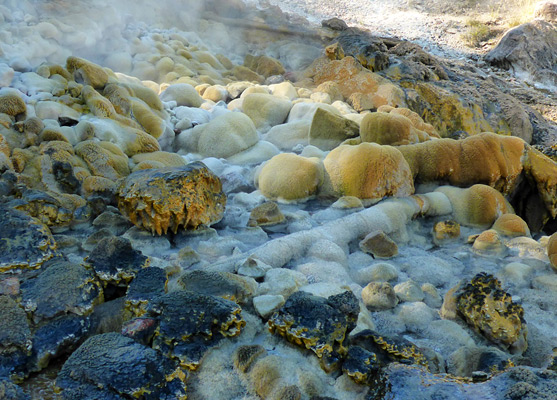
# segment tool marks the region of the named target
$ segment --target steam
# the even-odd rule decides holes
[[[200,17],[210,2],[201,0],[47,0],[4,0],[0,8],[0,63],[5,63],[17,71],[29,71],[44,63],[64,64],[67,57],[71,55],[82,57],[114,69],[130,69],[118,72],[130,73],[136,59],[148,58],[149,50],[158,46],[160,51],[160,34],[167,40],[173,35],[178,40],[202,47],[209,45],[220,50],[228,48],[233,40],[223,27],[199,26]],[[201,28],[212,33],[212,37],[204,43],[196,32]]]

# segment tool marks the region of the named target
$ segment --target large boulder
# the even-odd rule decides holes
[[[396,148],[389,146],[383,146],[373,143],[362,143],[355,146],[341,145],[330,152],[324,160],[324,165],[326,173],[326,191],[330,191],[335,197],[354,196],[362,199],[379,200],[386,196],[404,197],[410,195],[414,192],[413,178],[411,170],[401,153]]]
[[[494,49],[485,56],[486,61],[492,64],[511,71],[517,76],[532,84],[553,87],[557,86],[557,74],[556,70],[557,62],[557,28],[552,23],[537,19],[509,30]]]
[[[243,112],[251,118],[256,128],[265,132],[269,130],[273,126],[282,124],[286,119],[292,106],[291,100],[268,94],[260,93],[253,93],[245,96],[242,104]]]
[[[370,142],[377,143],[381,145],[405,145],[418,143],[424,140],[420,140],[420,136],[417,129],[413,125],[410,119],[402,115],[393,113],[375,112],[364,116],[360,126],[360,135],[363,142]],[[426,134],[421,131],[421,136],[425,138]]]
[[[140,170],[132,173],[120,184],[117,195],[119,210],[136,225],[159,235],[164,234],[169,230],[176,233],[181,225],[185,229],[195,228],[201,225],[210,225],[219,221],[223,217],[226,200],[226,196],[222,190],[221,181],[203,163],[197,162],[181,167],[169,167],[165,168]]]
[[[309,131],[309,138],[308,143],[321,149],[327,151],[331,150],[339,145],[345,140],[354,137],[358,135],[359,127],[357,123],[328,111],[323,108],[319,107],[315,110]]]

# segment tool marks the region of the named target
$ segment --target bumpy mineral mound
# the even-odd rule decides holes
[[[210,225],[217,222],[222,218],[226,202],[226,196],[222,191],[221,181],[201,163],[194,163],[183,167],[174,167],[158,169],[140,170],[129,175],[121,184],[118,191],[118,205],[121,212],[125,215],[137,226],[147,229],[153,234],[166,234],[168,230],[176,233],[181,225],[185,229],[195,228],[201,225]]]

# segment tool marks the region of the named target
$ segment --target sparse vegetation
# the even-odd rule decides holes
[[[485,41],[492,37],[493,33],[489,26],[481,21],[475,20],[469,20],[466,24],[468,27],[467,32],[462,35],[462,38],[466,44],[472,47],[476,47],[480,45],[480,43]]]

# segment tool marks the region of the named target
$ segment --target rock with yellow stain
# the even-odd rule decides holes
[[[399,107],[395,108],[388,105],[378,107],[377,112],[386,112],[388,113],[402,115],[406,117],[411,121],[413,126],[420,131],[424,132],[428,134],[428,136],[440,138],[436,132],[434,127],[430,124],[424,121],[419,114],[407,108],[403,107]],[[419,141],[424,141],[423,139]]]
[[[522,218],[517,215],[513,214],[502,214],[494,223],[491,229],[497,231],[500,235],[508,237],[517,237],[524,236],[529,237],[531,236],[529,228],[526,222]]]
[[[383,145],[405,145],[419,143],[421,138],[428,135],[424,133],[419,134],[417,129],[413,125],[410,119],[402,115],[394,113],[374,112],[365,115],[360,126],[360,135],[363,142],[371,142]]]
[[[283,153],[275,156],[265,163],[255,178],[255,184],[267,198],[283,202],[296,201],[302,201],[307,199],[312,196],[316,195],[319,187],[323,181],[323,168],[321,160],[315,157],[307,158],[291,153]]]
[[[557,272],[557,233],[553,233],[549,239],[547,247],[547,252],[549,259],[551,267]]]
[[[10,208],[6,206],[0,206],[0,272],[16,272],[25,269],[33,269],[40,268],[43,263],[51,258],[55,255],[56,243],[48,227],[36,219],[21,211]]]
[[[165,121],[152,111],[144,102],[135,100],[131,102],[133,116],[141,126],[144,131],[148,133],[155,138],[159,138],[164,133],[165,129]]]
[[[456,306],[459,313],[473,329],[491,341],[514,354],[522,354],[527,348],[527,327],[524,317],[524,309],[518,304],[513,302],[511,296],[501,288],[501,283],[494,276],[484,273],[479,273],[471,281],[456,292]]]
[[[379,200],[386,196],[404,197],[410,195],[414,192],[414,188],[411,170],[399,151],[395,148],[390,146],[383,146],[373,143],[363,143],[354,146],[342,145],[329,152],[323,163],[326,171],[326,192],[331,192],[335,197],[348,196],[354,196],[362,199]]]
[[[245,66],[258,74],[263,76],[267,78],[274,75],[281,75],[285,73],[285,70],[280,61],[274,58],[267,56],[263,55],[259,56],[255,56],[248,54],[244,60],[244,66]]]
[[[523,169],[522,161],[525,149],[525,142],[520,138],[501,136],[491,133],[483,133],[461,140],[444,139],[427,141],[423,143],[397,147],[408,163],[417,183],[432,182],[445,182],[452,185],[464,187],[476,184],[483,184],[491,186],[505,194],[511,193],[516,186],[519,177]]]
[[[480,228],[489,228],[501,215],[509,213],[515,213],[512,207],[500,192],[487,185],[477,184],[465,189],[449,186],[443,186],[435,190],[444,194],[448,197],[452,204],[455,221],[462,225]]]
[[[152,301],[148,311],[150,315],[158,316],[160,322],[153,340],[153,348],[178,362],[182,368],[193,370],[197,369],[205,353],[213,346],[217,345],[222,338],[238,336],[245,323],[241,315],[241,308],[235,302],[217,297],[184,290],[179,290],[161,296]]]
[[[451,220],[447,220],[445,221],[440,221],[435,224],[433,228],[433,240],[436,245],[438,245],[452,241],[457,240],[460,236],[460,225],[458,222]]]
[[[169,230],[176,233],[180,227],[187,229],[193,229],[201,225],[208,226],[221,220],[223,215],[226,202],[226,196],[222,191],[222,186],[219,178],[209,171],[204,164],[197,162],[181,167],[169,167],[157,170],[150,169],[133,172],[120,184],[117,195],[118,206],[121,212],[137,226],[159,235],[166,234]]]
[[[6,93],[0,95],[0,114],[4,114],[8,115],[12,117],[17,117],[18,120],[24,120],[27,112],[27,108],[25,102],[16,90],[11,90]]]
[[[146,314],[149,303],[153,301],[157,296],[164,295],[167,291],[168,278],[164,269],[152,266],[148,268],[142,268],[136,273],[135,277],[128,287],[125,298],[125,307],[130,313],[136,317],[141,317]]]
[[[129,174],[128,158],[120,148],[111,142],[105,142],[85,141],[76,145],[74,149],[76,154],[84,160],[92,174],[98,176],[106,178],[115,181]]]
[[[131,91],[127,89],[121,85],[111,83],[111,84],[106,85],[102,92],[103,96],[109,100],[112,104],[116,112],[121,115],[126,117],[130,117],[132,108],[130,97]]]
[[[68,72],[72,74],[74,79],[76,82],[91,86],[96,89],[102,89],[109,81],[109,75],[102,67],[87,60],[77,57],[70,56],[66,61],[66,68]]]
[[[347,351],[344,341],[348,334],[356,325],[357,318],[360,308],[358,300],[352,292],[348,291],[326,298],[312,295],[306,292],[298,291],[289,297],[284,306],[268,320],[269,330],[273,333],[284,337],[290,342],[303,348],[312,350],[320,360],[322,368],[327,372],[337,368],[339,363]]]
[[[547,211],[548,215],[543,216],[544,222],[551,218],[557,218],[557,163],[532,147],[528,145],[524,165],[524,170],[528,179],[533,187],[539,192],[539,196]]]
[[[292,107],[292,104],[290,100],[268,94],[258,93],[253,93],[245,96],[243,100],[243,112],[251,118],[256,128],[264,132],[268,131],[273,126],[284,123]]]
[[[177,154],[163,151],[154,151],[156,152],[143,153],[137,154],[132,157],[133,163],[139,164],[143,162],[155,162],[159,163],[163,167],[178,167],[183,166],[187,164],[183,157]]]
[[[7,169],[13,170],[14,167],[11,160],[10,161],[11,152],[10,147],[7,141],[4,136],[0,133],[0,171]]]
[[[177,364],[154,350],[118,333],[113,332],[96,335],[85,341],[67,360],[58,375],[56,381],[56,386],[64,398],[94,399],[119,397],[124,398],[143,398],[147,395],[156,398],[165,398],[170,397],[180,400],[186,400],[186,393],[185,374]]]
[[[501,239],[497,231],[492,229],[490,229],[483,232],[474,239],[473,248],[476,253],[483,255],[490,255],[499,256],[505,253],[506,248]]]

